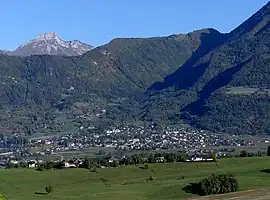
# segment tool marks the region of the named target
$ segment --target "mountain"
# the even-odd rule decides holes
[[[177,124],[184,122],[194,126],[214,131],[238,134],[270,134],[270,107],[269,103],[270,83],[270,48],[269,16],[270,2],[230,33],[223,34],[212,28],[194,31],[188,34],[177,34],[164,37],[140,38],[116,38],[107,44],[93,49],[79,56],[35,55],[24,57],[0,54],[0,132],[26,134],[59,132],[71,130],[75,127],[85,127],[130,121],[147,120]],[[56,34],[38,37],[35,41],[53,41],[59,44]]]
[[[9,51],[4,50],[0,50],[0,54],[6,54],[7,56],[8,52]]]
[[[34,55],[27,57],[19,57],[0,55],[0,109],[2,114],[0,117],[0,126],[5,130],[10,130],[16,128],[16,130],[25,132],[25,127],[32,127],[30,132],[36,131],[45,124],[53,124],[54,119],[61,113],[65,116],[60,118],[66,118],[66,112],[75,108],[78,110],[78,104],[85,108],[83,112],[92,113],[104,109],[108,110],[109,120],[115,119],[121,111],[122,102],[142,92],[152,83],[157,80],[162,80],[164,76],[170,74],[190,58],[193,53],[200,47],[201,43],[211,40],[218,40],[224,35],[213,29],[205,29],[186,34],[173,35],[166,37],[142,38],[121,38],[115,39],[105,45],[93,49],[80,56],[72,57],[66,57],[47,55]]]
[[[37,55],[53,55],[72,56],[76,56],[81,55],[88,51],[92,49],[93,47],[87,44],[81,42],[77,40],[69,41],[65,41],[60,38],[53,32],[49,32],[40,35],[33,39],[18,47],[16,50],[7,52],[8,55],[22,56]]]
[[[140,102],[142,105],[142,117],[157,118],[174,121],[184,120],[195,126],[221,132],[240,133],[257,134],[270,133],[270,54],[270,1],[260,10],[238,27],[229,33],[220,41],[213,42],[209,45],[199,47],[197,52],[193,54],[190,59],[173,73],[165,77],[164,81],[154,83],[148,90]]]

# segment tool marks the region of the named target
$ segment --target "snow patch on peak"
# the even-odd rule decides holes
[[[25,43],[12,52],[14,56],[15,55],[19,55],[23,56],[26,55],[39,54],[60,55],[72,56],[81,55],[86,52],[94,48],[92,46],[79,41],[78,40],[66,41],[59,38],[55,32],[48,32],[39,35],[33,39]]]
[[[59,40],[60,39],[56,34],[55,32],[49,32],[41,34],[36,37],[36,40],[49,40],[54,39]]]

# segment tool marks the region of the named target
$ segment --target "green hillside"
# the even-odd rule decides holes
[[[84,200],[82,199],[105,200],[123,199],[138,200],[160,200],[164,199],[168,200],[185,199],[194,195],[184,192],[182,188],[192,182],[200,180],[211,175],[212,173],[227,172],[233,173],[237,178],[239,182],[240,190],[261,189],[269,189],[270,183],[269,175],[265,169],[269,169],[270,160],[266,157],[256,158],[243,158],[223,159],[218,161],[218,165],[215,163],[187,163],[155,164],[149,166],[155,171],[141,169],[137,166],[97,169],[97,174],[84,169],[65,169],[58,171],[45,171],[39,172],[32,169],[4,169],[0,170],[0,182],[1,194],[5,195],[9,200],[38,199],[56,199],[60,200],[69,199]],[[44,194],[46,185],[51,185],[54,190],[50,195]],[[146,181],[151,175],[154,181]]]

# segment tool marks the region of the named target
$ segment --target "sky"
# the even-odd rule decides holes
[[[65,40],[71,40],[76,39],[89,44],[96,46],[107,43],[114,38],[125,37],[144,37],[163,36],[181,33],[185,33],[204,28],[214,28],[222,32],[228,32],[239,25],[269,1],[267,0],[7,0],[9,1],[2,0],[0,10],[1,25],[0,36],[0,49],[12,50],[27,41],[34,38],[38,35],[45,32],[56,32],[59,37]]]

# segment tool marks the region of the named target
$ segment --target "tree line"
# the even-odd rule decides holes
[[[84,161],[79,167],[83,168],[90,169],[94,167],[98,167],[102,166],[109,167],[116,167],[120,165],[136,165],[145,164],[150,163],[148,164],[155,163],[163,163],[168,162],[166,163],[179,162],[185,162],[188,158],[187,154],[180,152],[173,152],[167,153],[169,152],[164,152],[162,153],[158,153],[136,154],[128,156],[124,156],[123,158],[119,159],[114,159],[110,157],[96,158],[85,158]]]
[[[188,158],[188,154],[180,151],[178,152],[172,152],[142,153],[136,154],[127,156],[127,155],[119,159],[107,155],[103,156],[99,156],[94,158],[84,158],[82,163],[76,167],[89,169],[98,168],[102,166],[107,167],[116,167],[120,165],[137,165],[146,164],[163,163],[186,162]],[[249,152],[244,150],[237,154],[231,155],[228,154],[225,158],[234,157],[251,157],[270,156],[270,146],[268,146],[267,151],[263,152],[260,151],[256,152]],[[48,161],[44,163],[38,163],[36,169],[40,171],[51,169],[60,169],[65,168],[64,161],[60,162]],[[25,162],[20,162],[16,164],[9,162],[6,168],[27,168],[28,164]],[[213,158],[213,161],[217,162],[216,153],[208,153],[210,154],[199,155],[203,158]]]

